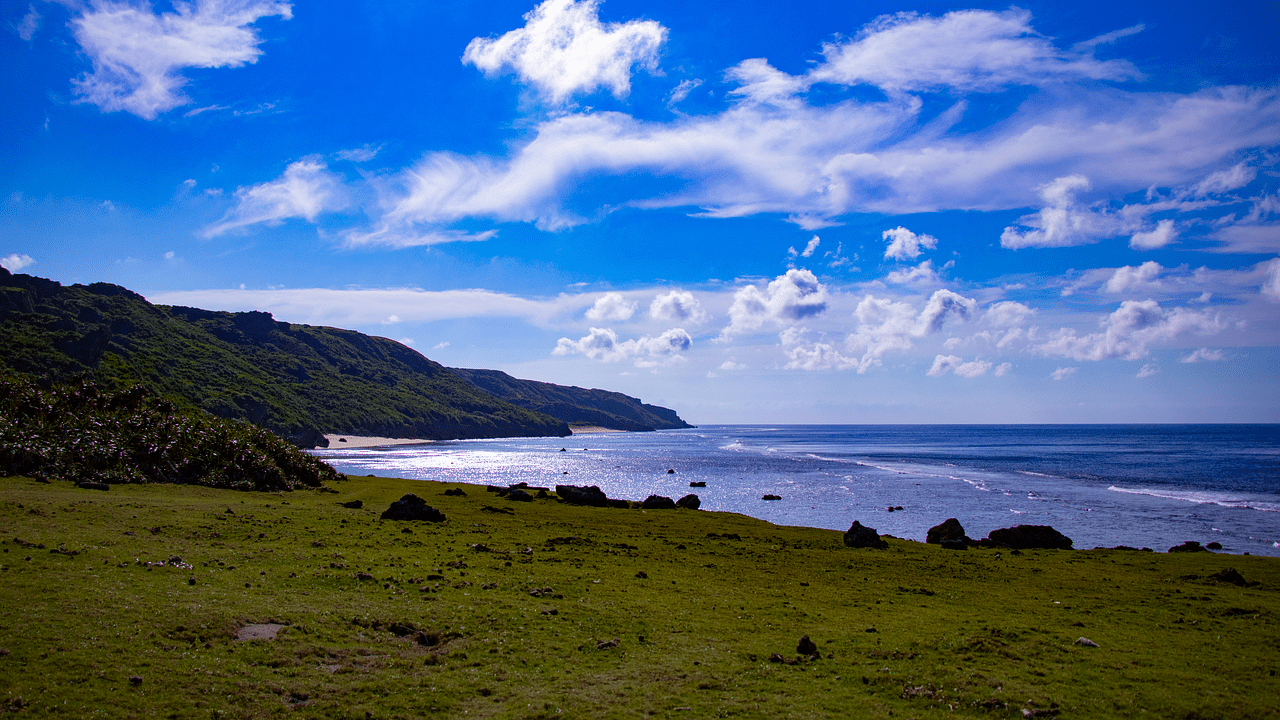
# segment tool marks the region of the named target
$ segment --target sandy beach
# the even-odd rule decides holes
[[[627,431],[597,426],[569,426],[573,435],[595,434],[606,433],[618,433]]]
[[[361,436],[334,434],[325,434],[324,436],[329,442],[329,449],[360,448],[401,445],[422,444],[433,442],[429,440],[406,438],[394,438],[371,436]]]

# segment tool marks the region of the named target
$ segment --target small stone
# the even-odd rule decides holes
[[[1099,648],[1100,646],[1095,642],[1087,638],[1083,637],[1079,637],[1073,644],[1084,646],[1084,647]]]
[[[801,637],[797,646],[797,652],[802,655],[811,657],[818,654],[818,649],[815,643],[812,642],[808,635],[805,635]]]
[[[129,681],[131,685],[136,686],[140,686],[143,682],[143,677],[135,675],[129,677]]]

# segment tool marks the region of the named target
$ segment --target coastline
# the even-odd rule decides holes
[[[598,426],[570,426],[572,435],[598,434],[609,433],[622,433],[628,431]]]
[[[360,436],[335,434],[323,434],[329,442],[328,449],[363,448],[404,445],[427,444],[434,441],[423,439],[378,437],[380,436]]]

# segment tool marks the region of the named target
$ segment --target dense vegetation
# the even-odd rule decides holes
[[[142,385],[116,392],[106,391],[85,377],[44,389],[29,379],[6,373],[0,375],[0,475],[26,475],[43,480],[63,480],[104,486],[112,484],[166,482],[245,490],[289,490],[339,479],[335,470],[270,432],[244,422],[223,420],[201,413],[180,410],[170,402],[153,396]]]
[[[232,313],[153,305],[127,289],[104,283],[64,287],[56,282],[0,269],[0,366],[40,377],[63,380],[85,371],[109,387],[124,389],[140,382],[181,407],[202,409],[218,417],[247,420],[284,436],[305,441],[321,432],[437,439],[517,436],[553,436],[570,434],[566,423],[497,399],[473,387],[442,366],[399,343],[346,330],[276,322],[267,312]]]
[[[518,379],[500,371],[490,370],[450,368],[453,372],[476,387],[494,396],[519,406],[555,417],[573,426],[599,426],[626,431],[649,431],[661,429],[679,429],[692,427],[670,409],[642,403],[639,399],[616,392]]]
[[[987,718],[1280,718],[1275,672],[1280,671],[1280,563],[1276,558],[1112,550],[955,550],[889,538],[887,550],[849,549],[838,531],[776,526],[739,515],[685,510],[629,510],[562,505],[549,498],[517,503],[468,485],[353,477],[326,492],[240,493],[177,485],[125,485],[103,492],[13,478],[0,480],[0,712],[20,717],[339,718]],[[418,494],[448,517],[441,523],[381,521],[378,515],[406,492]],[[247,625],[275,623],[275,639],[244,640]],[[922,528],[942,518],[920,517]]]

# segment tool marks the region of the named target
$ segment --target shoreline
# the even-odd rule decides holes
[[[322,449],[367,448],[376,447],[421,444],[427,444],[435,441],[425,439],[403,438],[394,438],[374,436],[366,436],[336,434],[323,434],[329,442],[328,448],[317,448]]]
[[[628,431],[592,425],[594,426],[570,426],[572,435],[600,434],[609,433],[622,433]]]

